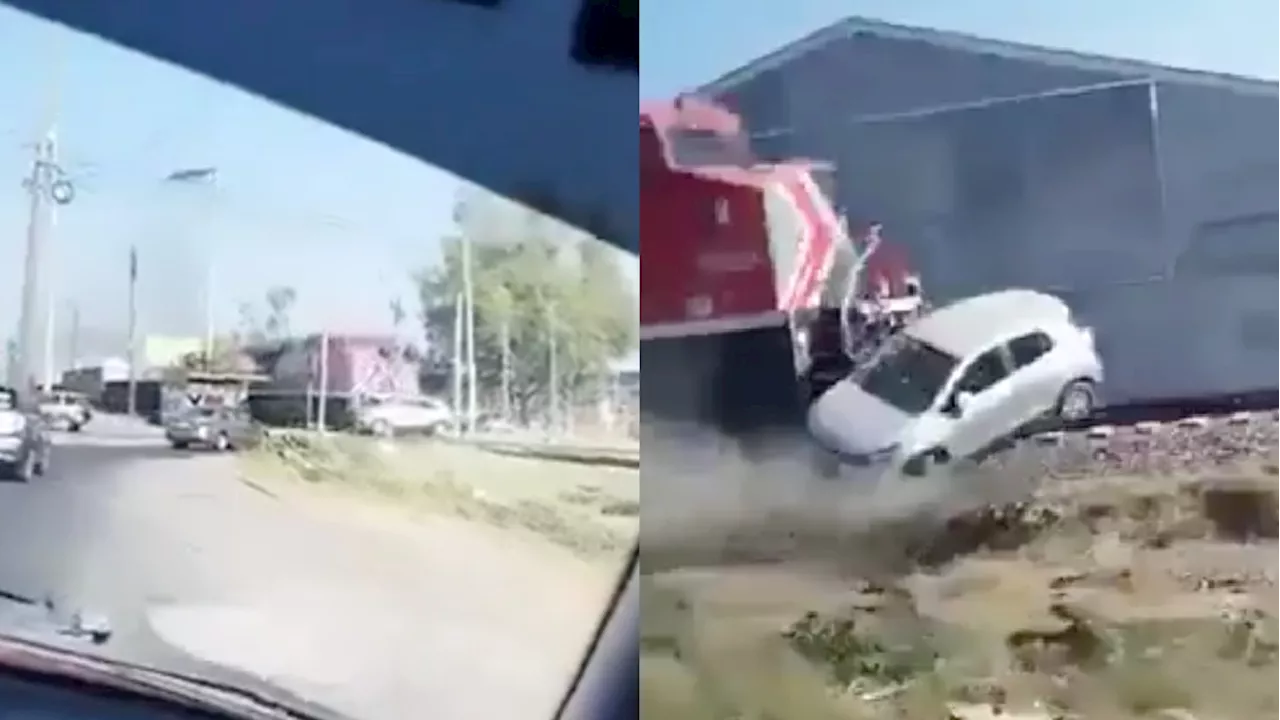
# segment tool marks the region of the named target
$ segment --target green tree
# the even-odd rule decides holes
[[[297,298],[297,294],[294,288],[286,286],[277,286],[269,289],[266,294],[267,316],[264,325],[265,334],[271,339],[276,340],[288,338],[291,332],[290,321],[291,312]]]
[[[452,368],[457,304],[463,289],[463,240],[470,242],[475,310],[476,372],[480,391],[492,401],[502,384],[504,338],[508,342],[510,390],[513,409],[525,419],[545,405],[551,380],[551,350],[554,340],[558,387],[566,397],[592,389],[607,374],[609,364],[634,348],[637,326],[636,295],[609,247],[589,235],[506,200],[478,192],[463,193],[455,209],[456,233],[442,240],[441,262],[416,274],[430,363],[440,373]]]

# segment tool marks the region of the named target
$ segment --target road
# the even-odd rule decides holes
[[[144,431],[105,417],[76,436],[59,436],[50,474],[31,483],[0,482],[0,589],[39,597],[44,595],[109,616],[116,633],[110,651],[134,661],[214,674],[208,662],[256,676],[355,717],[373,720],[491,717],[549,717],[602,609],[604,586],[571,559],[462,522],[435,521],[430,525],[382,522],[377,529],[328,505],[298,506],[236,481],[234,460],[227,456],[175,454]]]

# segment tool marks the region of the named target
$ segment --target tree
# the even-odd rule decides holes
[[[475,191],[462,194],[455,209],[456,233],[443,239],[439,263],[416,274],[430,363],[439,374],[452,368],[457,304],[463,289],[462,255],[464,239],[470,242],[475,306],[476,374],[480,391],[492,399],[502,383],[504,338],[508,343],[511,361],[509,369],[512,408],[525,420],[546,403],[551,377],[551,345],[556,345],[557,384],[564,393],[571,395],[589,389],[607,374],[610,362],[626,354],[634,346],[637,327],[636,297],[617,261],[603,242],[550,218],[506,200]]]
[[[297,297],[295,289],[287,286],[277,286],[269,289],[266,295],[266,301],[268,312],[264,327],[265,333],[270,339],[278,340],[290,337],[290,314]]]
[[[287,340],[291,334],[290,313],[297,299],[297,294],[294,288],[286,286],[276,286],[269,289],[265,296],[266,314],[265,321],[260,319],[258,308],[254,303],[244,302],[239,305],[239,324],[237,336],[244,344],[254,345],[269,341]]]

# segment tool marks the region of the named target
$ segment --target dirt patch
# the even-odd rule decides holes
[[[389,508],[406,515],[434,515],[458,518],[546,540],[589,560],[618,561],[632,547],[637,529],[635,516],[618,510],[638,503],[638,473],[494,455],[477,449],[428,439],[389,444],[365,438],[337,435],[322,436],[306,433],[273,434],[258,448],[240,457],[241,476],[266,492],[312,491],[350,502]]]
[[[687,542],[664,542],[647,556],[642,542],[642,714],[647,718],[1050,718],[1192,717],[1249,720],[1274,717],[1277,709],[1276,489],[1274,424],[1257,427],[1180,428],[1162,437],[1127,437],[998,457],[974,470],[991,478],[1013,474],[1038,487],[1032,498],[981,506],[946,517],[904,517],[866,527],[843,526],[795,513],[760,514],[723,532],[689,533]]]

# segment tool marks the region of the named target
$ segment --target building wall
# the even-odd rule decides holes
[[[1276,316],[1277,93],[1127,80],[1116,74],[1087,72],[934,47],[926,43],[865,37],[838,41],[725,92],[724,99],[744,114],[758,153],[767,158],[806,156],[835,162],[834,202],[854,220],[883,219],[890,239],[907,247],[932,296],[943,301],[1012,284],[1060,292],[1098,329],[1114,401],[1243,389],[1260,382],[1273,388],[1277,363]],[[1043,95],[1007,103],[991,99],[1037,94]]]
[[[1000,97],[1015,97],[1065,88],[1096,85],[1127,79],[1122,74],[1047,66],[1043,64],[940,47],[921,41],[908,41],[858,34],[813,50],[776,69],[765,72],[719,95],[719,99],[743,115],[751,132],[758,135],[783,130],[792,132],[788,154],[819,157],[824,145],[840,132],[842,123],[864,117],[898,113]],[[764,142],[761,149],[768,154],[785,149]]]
[[[1169,303],[1180,325],[1178,334],[1197,338],[1178,349],[1199,361],[1187,365],[1201,370],[1195,381],[1205,388],[1222,388],[1241,381],[1274,383],[1277,363],[1277,298],[1280,292],[1276,269],[1280,261],[1280,229],[1277,225],[1277,162],[1278,148],[1276,128],[1280,118],[1275,94],[1238,94],[1212,88],[1160,85],[1158,92],[1158,127],[1169,240],[1174,246]]]

